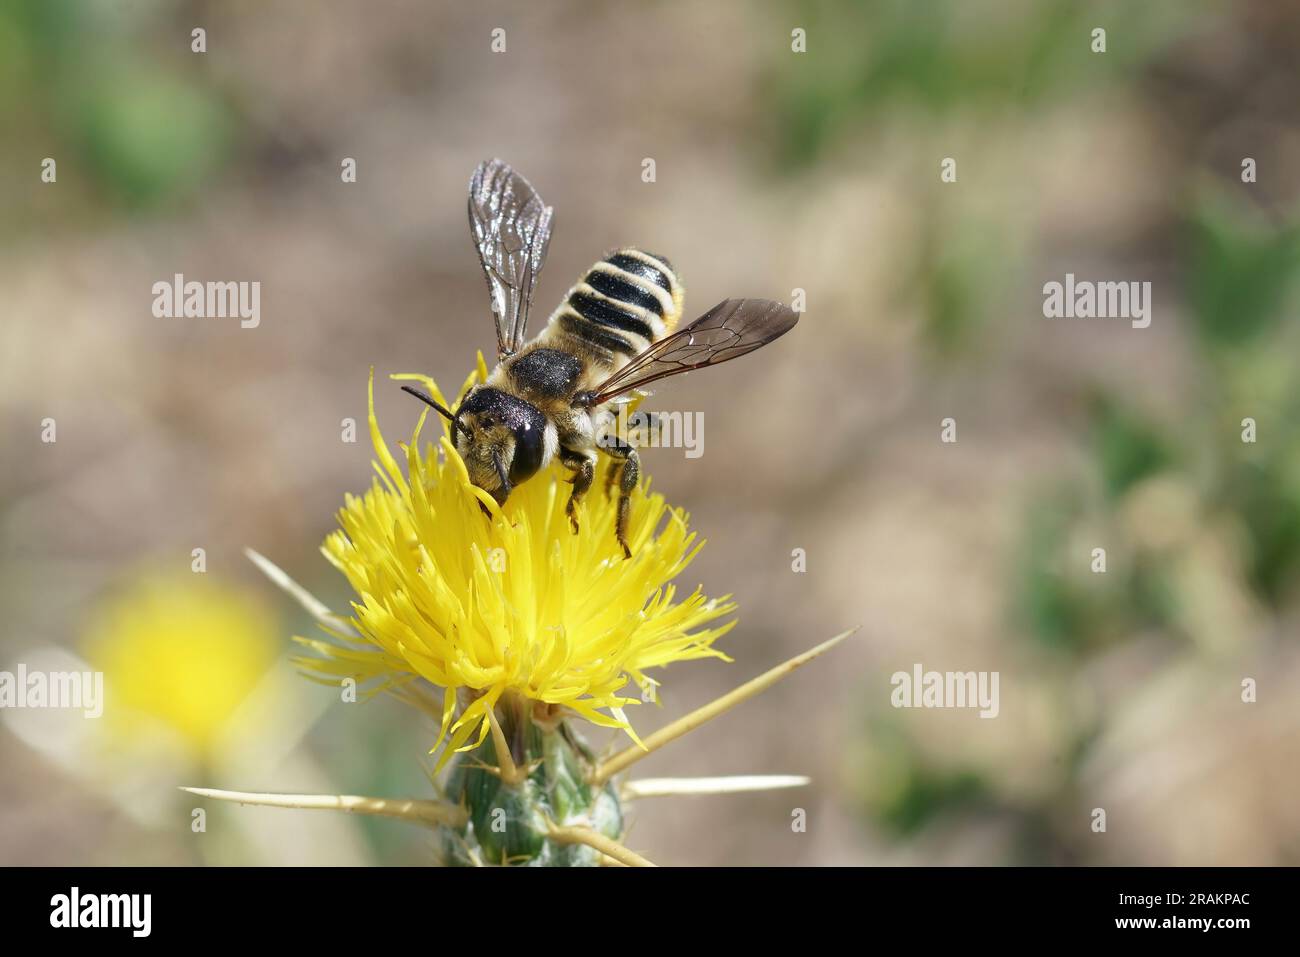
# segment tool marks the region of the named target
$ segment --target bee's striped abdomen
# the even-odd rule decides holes
[[[611,359],[633,357],[670,332],[680,317],[682,298],[681,287],[670,265],[665,259],[633,249],[622,249],[611,254],[594,266],[572,289],[550,321],[559,331],[610,355]]]

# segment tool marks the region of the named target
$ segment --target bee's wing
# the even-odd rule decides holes
[[[535,282],[543,267],[551,234],[553,209],[547,206],[526,179],[500,159],[482,162],[476,169],[469,184],[468,215],[471,234],[483,268],[491,297],[497,337],[498,359],[514,354],[525,340],[525,330]]]
[[[602,403],[661,378],[728,361],[753,351],[781,336],[796,324],[799,316],[789,307],[775,301],[756,299],[728,299],[715,306],[695,321],[649,347],[598,386],[592,404]]]

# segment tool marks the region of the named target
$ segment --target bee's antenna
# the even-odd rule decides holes
[[[435,400],[425,392],[409,386],[401,386],[402,390],[414,396],[429,405],[451,422],[454,429],[458,429],[469,437],[470,433],[466,427],[458,420],[457,416]]]

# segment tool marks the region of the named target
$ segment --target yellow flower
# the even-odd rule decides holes
[[[683,511],[667,505],[662,496],[641,488],[632,497],[629,530],[632,558],[625,560],[613,534],[617,503],[596,485],[579,509],[580,529],[575,535],[566,516],[567,474],[558,464],[517,487],[503,508],[473,484],[444,424],[438,447],[418,445],[428,409],[422,412],[405,452],[405,473],[384,441],[374,413],[373,372],[370,381],[369,420],[378,476],[364,496],[347,496],[338,517],[341,527],[326,539],[322,553],[347,577],[357,595],[351,623],[358,634],[327,628],[334,641],[297,638],[320,656],[298,659],[317,679],[334,684],[351,676],[369,692],[388,691],[416,704],[425,703],[418,678],[445,690],[441,704],[430,706],[441,725],[434,749],[447,740],[442,760],[480,745],[490,730],[489,716],[502,695],[515,695],[635,735],[623,709],[651,697],[657,683],[644,672],[649,668],[701,657],[729,658],[712,646],[735,622],[707,628],[736,607],[725,598],[711,601],[697,589],[680,601],[671,581],[685,569],[700,547]],[[421,382],[436,399],[448,403],[428,376],[393,376]],[[482,357],[460,394],[488,375]],[[642,693],[624,693],[631,681]]]
[[[103,607],[90,626],[83,647],[87,660],[105,675],[106,697],[112,706],[105,710],[105,724],[124,741],[145,737],[158,722],[177,734],[197,755],[206,756],[228,720],[266,674],[278,656],[279,641],[274,617],[243,593],[209,580],[204,574],[146,573]]]

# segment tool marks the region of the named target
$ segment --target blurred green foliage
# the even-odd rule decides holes
[[[879,138],[878,130],[942,124],[949,119],[1042,111],[1086,97],[1106,96],[1108,90],[1132,81],[1137,71],[1194,27],[1196,6],[1168,0],[1140,3],[1085,5],[1065,0],[995,4],[937,0],[921,3],[880,0],[813,0],[787,5],[789,22],[807,30],[808,54],[774,58],[780,65],[769,74],[765,100],[773,105],[767,134],[773,163],[780,175],[793,175],[852,152],[854,163],[870,167],[870,145]],[[1018,287],[1024,262],[996,222],[974,223],[932,203],[919,219],[927,229],[908,274],[900,278],[900,296],[919,293],[927,341],[938,358],[951,359],[977,343],[993,317],[1006,313],[1005,290]],[[1108,31],[1105,56],[1091,52],[1091,31],[1099,25]],[[928,152],[914,158],[925,169],[935,168],[936,158]]]
[[[934,821],[951,812],[966,812],[993,804],[988,783],[978,769],[971,767],[949,767],[926,761],[899,728],[884,723],[873,727],[873,744],[879,750],[875,757],[878,767],[888,768],[889,779],[885,785],[868,793],[866,800],[876,822],[892,836],[902,839],[913,837]]]
[[[1254,338],[1271,330],[1286,314],[1283,308],[1288,293],[1294,289],[1300,261],[1300,227],[1293,225],[1269,226],[1243,202],[1236,203],[1217,195],[1196,205],[1187,228],[1187,285],[1192,314],[1205,349],[1233,349],[1250,343]]]
[[[1121,81],[1185,31],[1187,5],[1163,1],[1095,7],[1062,0],[1035,3],[973,4],[950,0],[919,3],[878,0],[811,0],[785,6],[791,24],[807,30],[809,55],[787,57],[769,79],[768,99],[776,108],[772,132],[776,160],[784,169],[806,167],[818,160],[840,140],[878,125],[895,109],[937,114],[1043,105],[1080,90],[1097,93],[1099,80]],[[1090,31],[1098,25],[1108,29],[1107,55],[1100,65],[1090,49]]]
[[[1237,170],[1202,167],[1212,129],[1185,130],[1155,187],[1166,200],[1159,226],[1125,238],[1135,254],[1173,281],[1161,281],[1163,317],[1186,316],[1185,329],[1161,331],[1188,350],[1194,378],[1186,395],[1171,404],[1141,401],[1142,390],[1090,383],[1074,395],[1085,468],[1045,477],[1040,492],[1025,504],[1007,582],[1008,624],[1045,687],[1071,688],[1089,661],[1121,645],[1154,636],[1170,655],[1215,653],[1233,642],[1267,640],[1254,615],[1286,614],[1300,595],[1300,331],[1296,321],[1300,231],[1288,210],[1263,210],[1251,188],[1235,181]],[[930,128],[968,129],[972,120],[1017,118],[1029,124],[1095,97],[1133,103],[1136,115],[1162,116],[1161,86],[1145,82],[1188,34],[1214,35],[1235,24],[1222,4],[1071,4],[854,3],[826,0],[798,6],[812,56],[788,56],[771,79],[773,157],[785,173],[834,165],[847,152],[869,164],[869,142],[888,137],[893,162],[909,138],[918,145],[913,164],[938,173]],[[996,817],[1022,840],[1021,861],[1070,860],[1080,852],[1057,818],[1109,717],[1069,711],[1059,785],[1016,807],[1001,800],[1000,772],[972,760],[937,758],[884,708],[872,708],[864,734],[871,767],[859,788],[862,812],[885,834],[910,841],[937,822],[961,816]],[[917,187],[919,238],[904,254],[914,266],[900,275],[897,296],[921,314],[931,353],[950,362],[975,362],[985,344],[1006,341],[993,327],[1009,313],[1006,289],[1023,288],[1032,256],[1032,220],[996,219],[934,199],[932,190]],[[1205,587],[1223,589],[1222,618],[1210,625],[1201,618]],[[1091,27],[1108,29],[1108,54],[1101,61],[1088,50]],[[1090,550],[1102,544],[1107,550],[1106,574],[1094,574]],[[1257,423],[1258,443],[1241,439],[1246,417]],[[1211,634],[1220,624],[1237,631],[1225,637]]]
[[[1168,582],[1178,552],[1144,550],[1138,543],[1123,541],[1123,516],[1143,482],[1163,473],[1194,496],[1197,521],[1213,528],[1227,515],[1243,533],[1248,562],[1246,586],[1263,604],[1275,606],[1295,596],[1300,568],[1300,387],[1294,377],[1270,370],[1278,350],[1296,349],[1294,324],[1283,323],[1293,307],[1300,248],[1294,227],[1263,227],[1244,199],[1234,202],[1213,191],[1194,203],[1183,228],[1186,302],[1200,376],[1197,397],[1177,420],[1156,421],[1134,409],[1126,398],[1113,390],[1098,389],[1088,400],[1086,419],[1100,501],[1089,500],[1087,476],[1043,497],[1026,511],[1016,602],[1031,633],[1046,645],[1083,651],[1103,641],[1103,631],[1122,635],[1144,625],[1176,629],[1177,607]],[[1076,571],[1080,558],[1066,556],[1079,527],[1105,528],[1128,559],[1119,578],[1108,576],[1104,588]],[[1267,430],[1266,441],[1251,444],[1242,441],[1242,420],[1248,417]]]
[[[1202,644],[1207,641],[1198,608],[1189,608],[1187,587],[1220,588],[1228,595],[1241,594],[1256,607],[1284,614],[1300,593],[1300,383],[1293,373],[1300,346],[1294,321],[1297,244],[1294,227],[1264,227],[1244,197],[1234,201],[1215,191],[1194,200],[1183,229],[1184,287],[1199,381],[1183,415],[1161,418],[1139,412],[1115,389],[1096,391],[1088,403],[1087,427],[1093,453],[1088,459],[1094,474],[1059,479],[1056,488],[1027,507],[1013,587],[1018,616],[1036,642],[1080,660],[1113,643],[1152,633]],[[1174,526],[1173,545],[1136,538],[1130,517],[1148,507],[1153,478],[1163,481],[1163,494],[1185,497],[1188,515],[1171,515],[1156,535]],[[1218,581],[1180,577],[1206,556],[1243,553],[1246,560],[1240,581],[1232,581],[1233,565],[1210,565]],[[1106,542],[1112,559],[1106,575],[1092,575],[1078,546],[1086,530]],[[1245,639],[1260,643],[1268,637],[1246,620],[1228,621]],[[1245,419],[1255,420],[1256,442],[1244,442]],[[1212,635],[1209,641],[1236,640],[1231,636]]]
[[[923,218],[922,233],[911,273],[903,278],[898,295],[919,295],[926,343],[935,355],[942,359],[969,358],[981,344],[979,333],[985,326],[990,315],[1002,314],[1006,307],[1006,271],[1018,268],[1003,225],[967,216],[951,215],[936,202]]]
[[[1059,495],[1034,503],[1028,511],[1024,524],[1017,570],[1019,578],[1019,611],[1034,635],[1048,647],[1072,649],[1084,634],[1094,630],[1092,610],[1085,591],[1074,578],[1063,574],[1060,553],[1075,506],[1070,497]]]
[[[213,170],[222,164],[229,145],[229,122],[224,108],[212,94],[189,83],[133,64],[116,64],[102,72],[103,81],[69,106],[70,127],[77,142],[98,176],[127,204],[140,206],[167,202],[186,196],[210,180]]]
[[[157,208],[183,201],[208,184],[232,154],[235,124],[230,106],[217,88],[182,58],[203,56],[190,52],[190,28],[158,16],[148,3],[126,11],[105,10],[98,4],[70,0],[16,1],[0,4],[0,95],[16,135],[1,163],[18,168],[20,176],[36,176],[43,156],[53,156],[58,161],[60,182],[75,182],[96,199],[129,210]],[[14,148],[19,144],[31,144],[32,155]]]
[[[1157,427],[1126,406],[1119,397],[1103,391],[1095,394],[1091,399],[1088,419],[1094,456],[1106,495],[1112,500],[1119,499],[1137,483],[1171,464],[1176,456],[1170,442]]]

